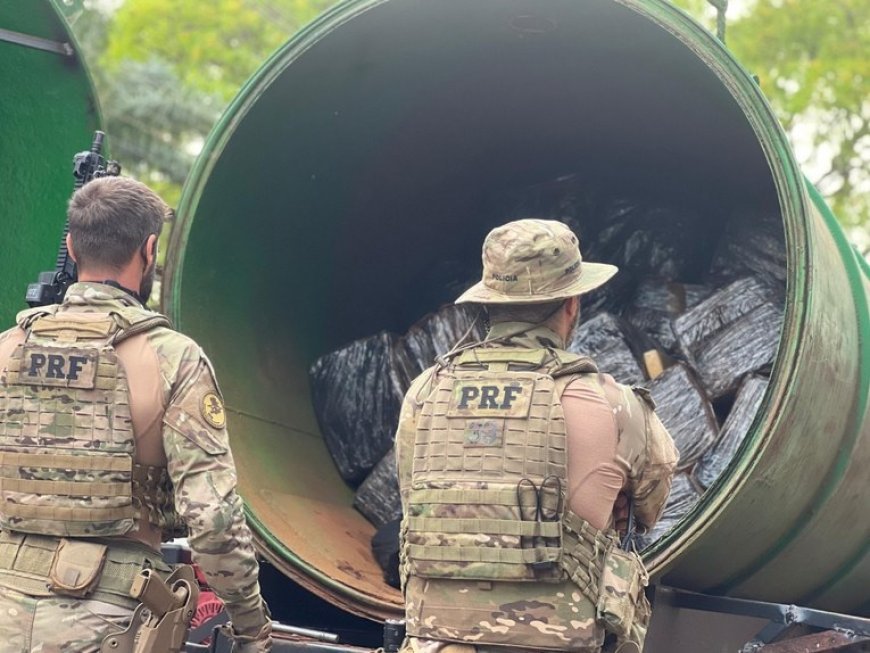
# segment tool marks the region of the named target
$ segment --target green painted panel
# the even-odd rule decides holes
[[[0,280],[0,324],[9,325],[19,309],[26,308],[23,299],[26,285],[35,280],[39,272],[53,268],[65,218],[66,204],[73,188],[72,159],[75,153],[89,148],[93,132],[99,125],[98,112],[90,80],[78,56],[68,56],[34,49],[0,40],[0,77],[2,84],[0,95],[0,174],[2,193],[0,208]],[[0,0],[0,29],[74,45],[63,20],[48,0]]]

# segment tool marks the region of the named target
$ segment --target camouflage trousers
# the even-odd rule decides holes
[[[0,653],[95,653],[99,651],[102,640],[109,634],[125,630],[132,616],[132,610],[104,602],[61,597],[35,597],[4,587],[0,585]]]

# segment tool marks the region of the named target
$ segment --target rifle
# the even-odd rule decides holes
[[[69,232],[69,222],[67,218],[57,256],[55,270],[40,273],[37,281],[27,285],[25,300],[30,307],[44,306],[61,302],[69,286],[77,281],[77,272],[76,265],[69,254],[66,244],[66,238]],[[101,130],[95,132],[90,150],[77,153],[73,158],[74,192],[95,178],[120,175],[121,165],[113,160],[106,161],[102,155],[103,142],[105,135]]]

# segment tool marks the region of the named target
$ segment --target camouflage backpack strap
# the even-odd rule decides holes
[[[172,324],[168,318],[162,314],[135,307],[126,308],[113,310],[110,314],[118,324],[119,330],[112,340],[112,344],[116,345],[133,336],[161,327],[171,328]]]
[[[549,355],[546,349],[536,349],[505,347],[478,347],[465,350],[453,360],[453,364],[461,367],[494,370],[503,370],[508,368],[519,371],[525,371],[538,370],[544,367]]]
[[[28,309],[19,312],[16,317],[16,324],[23,330],[29,334],[32,325],[38,320],[44,317],[56,315],[59,305],[55,305],[45,306]]]
[[[563,350],[550,350],[553,355],[553,362],[548,367],[548,372],[555,378],[579,374],[598,373],[598,368],[595,362],[587,356],[577,354]]]

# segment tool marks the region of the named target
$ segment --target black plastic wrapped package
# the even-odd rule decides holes
[[[720,285],[744,276],[756,276],[773,286],[778,286],[783,292],[786,282],[787,262],[782,219],[779,215],[769,212],[744,211],[731,217],[726,224],[725,230],[717,246],[711,263],[710,274],[711,280]]]
[[[437,311],[426,316],[413,325],[402,339],[411,367],[411,379],[434,363],[436,356],[442,355],[448,352],[468,333],[467,343],[482,340],[485,336],[484,321],[479,307],[464,305],[446,305]]]
[[[697,218],[694,209],[687,206],[673,205],[664,206],[655,201],[633,198],[621,198],[605,203],[600,209],[601,228],[597,232],[584,255],[585,259],[612,263],[640,278],[658,277],[673,280],[687,279],[697,276],[696,262],[704,257],[694,256],[699,249],[712,250],[714,234],[704,227],[705,222]]]
[[[627,270],[621,270],[603,286],[581,296],[580,301],[581,323],[587,322],[596,316],[603,313],[620,314],[625,306],[629,303],[637,285],[637,280]]]
[[[631,325],[651,338],[657,347],[669,354],[676,356],[679,352],[679,344],[671,321],[686,310],[698,304],[714,292],[710,286],[680,283],[659,278],[642,280],[638,285],[629,305],[625,310],[623,316]]]
[[[770,288],[755,278],[749,277],[737,281],[718,291],[678,317],[674,319],[673,327],[682,349],[691,359],[708,346],[710,340],[742,317],[770,300]]]
[[[401,583],[399,567],[400,534],[401,520],[397,518],[379,527],[371,540],[371,547],[374,558],[382,570],[384,581],[391,586],[401,590]]]
[[[697,502],[701,494],[692,481],[689,475],[685,473],[681,473],[674,476],[670,492],[661,518],[648,533],[637,536],[636,542],[639,549],[645,548],[656,541],[664,535],[682,519]]]
[[[627,325],[619,318],[608,313],[600,313],[594,317],[580,324],[568,346],[569,351],[589,356],[595,361],[601,371],[612,375],[618,382],[631,385],[643,382],[645,376],[629,343],[637,337],[630,333]]]
[[[764,303],[711,338],[703,349],[696,357],[696,368],[709,397],[714,400],[735,392],[743,378],[749,373],[768,371],[772,363],[778,345],[783,316],[782,310],[769,303]]]
[[[649,309],[633,309],[625,315],[625,319],[635,328],[648,336],[653,342],[657,348],[669,354],[678,353],[678,341],[674,332],[671,317],[665,313]]]
[[[708,488],[721,474],[732,460],[748,432],[757,412],[769,382],[767,378],[753,375],[746,378],[742,383],[730,412],[721,430],[719,438],[713,447],[706,451],[694,469],[695,480],[704,488]]]
[[[309,373],[314,409],[324,440],[342,478],[353,485],[362,481],[392,446],[403,394],[409,383],[404,365],[399,363],[403,347],[394,333],[382,332],[374,336],[356,341],[317,360],[312,366]]]
[[[656,413],[672,437],[680,453],[678,469],[685,469],[694,464],[715,441],[719,432],[718,423],[712,407],[703,390],[691,371],[686,365],[680,363],[668,369],[660,376],[648,384],[652,397],[656,404]]]
[[[401,506],[394,449],[391,449],[375,467],[358,489],[355,495],[353,505],[358,510],[376,527],[380,527],[395,519],[401,518]]]

